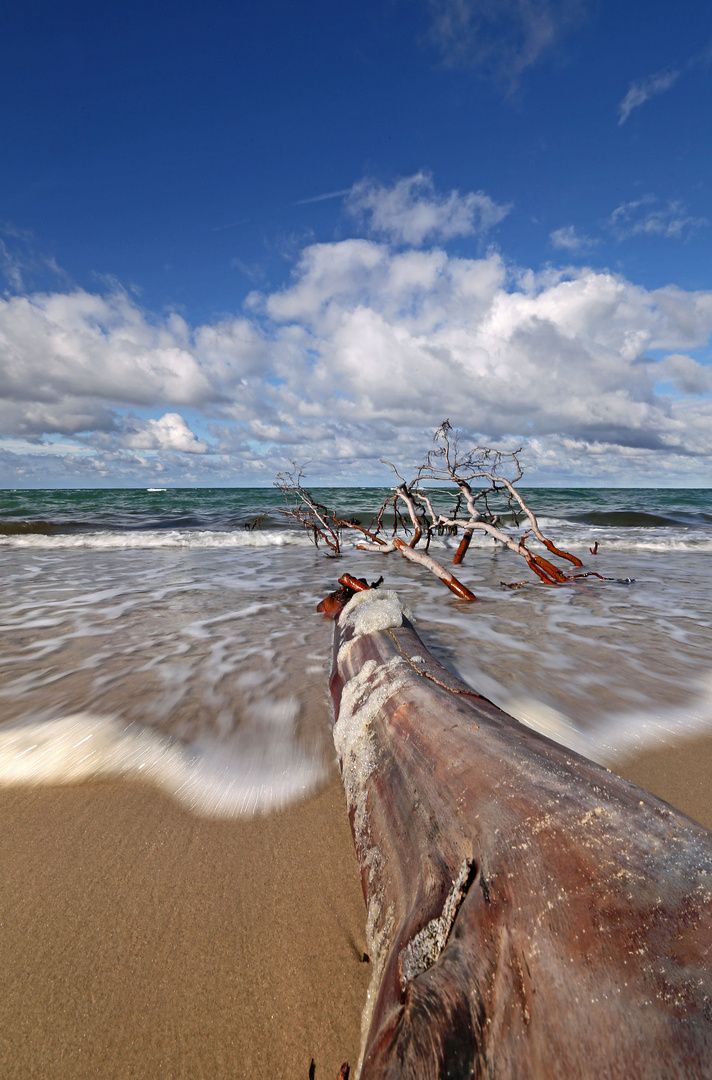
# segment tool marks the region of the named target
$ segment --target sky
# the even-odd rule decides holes
[[[712,8],[707,0],[627,0],[326,0],[242,2],[24,0],[4,7],[0,25],[0,487],[265,486],[292,461],[305,465],[309,483],[389,484],[385,457],[407,473],[422,459],[445,418],[474,443],[521,450],[527,485],[712,486]]]

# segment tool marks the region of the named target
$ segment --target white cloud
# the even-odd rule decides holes
[[[626,94],[619,104],[619,126],[624,124],[633,110],[639,107],[652,97],[665,92],[672,87],[679,77],[681,72],[669,69],[632,82]]]
[[[704,218],[696,218],[689,214],[681,201],[670,201],[664,205],[651,195],[643,198],[622,204],[615,209],[609,218],[609,224],[616,237],[621,240],[640,235],[659,236],[666,238],[680,239],[684,238],[697,229],[707,226],[709,222]]]
[[[671,200],[665,204],[651,194],[639,199],[620,204],[609,217],[606,225],[617,241],[623,241],[639,236],[655,236],[664,238],[685,240],[695,231],[710,225],[707,219],[691,215],[680,200]],[[552,231],[548,236],[553,248],[574,253],[588,252],[600,243],[599,239],[578,233],[572,224]]]
[[[476,68],[485,74],[505,83],[511,89],[515,88],[523,72],[552,50],[566,33],[580,24],[585,16],[586,6],[583,0],[497,0],[496,4],[488,0],[427,0],[432,19],[430,38],[447,66],[455,67],[464,66]]]
[[[41,294],[0,299],[0,426],[6,433],[37,436],[49,431],[70,434],[96,429],[111,430],[113,406],[148,406],[160,401],[180,406],[203,406],[222,397],[231,383],[259,365],[259,335],[255,326],[241,319],[199,328],[194,335],[181,317],[174,314],[165,319],[152,320],[122,291],[103,296],[77,290],[67,293]]]
[[[681,393],[693,395],[702,395],[712,392],[712,367],[702,364],[685,354],[672,354],[664,358],[662,368],[665,375],[671,379],[675,386]]]
[[[426,241],[448,240],[454,237],[485,233],[501,221],[511,208],[496,203],[483,192],[468,192],[462,196],[456,189],[445,195],[437,194],[431,175],[420,172],[387,187],[367,179],[356,184],[351,190],[346,206],[354,216],[365,217],[373,233],[387,237],[397,243],[419,246]]]
[[[67,276],[52,257],[34,251],[34,237],[30,231],[19,229],[8,223],[2,223],[0,227],[0,282],[4,281],[9,293],[27,292],[40,286],[36,283],[50,279],[55,283],[67,284]]]
[[[5,279],[13,291],[18,291],[22,290],[24,286],[23,269],[22,262],[15,253],[10,250],[4,240],[0,239],[0,273]]]
[[[680,77],[687,75],[700,66],[708,66],[712,61],[712,42],[708,42],[701,50],[690,57],[680,70],[674,69],[667,69],[632,82],[625,96],[619,104],[619,126],[624,124],[633,110],[639,107],[652,97],[665,92],[673,86]]]
[[[5,453],[5,477],[24,483],[39,466],[90,482],[92,476],[139,478],[147,463],[179,481],[185,474],[184,455],[191,454],[190,471],[201,483],[267,481],[290,459],[311,460],[310,475],[333,483],[369,476],[388,481],[377,460],[384,456],[410,465],[421,457],[433,429],[445,416],[476,438],[507,445],[525,443],[525,457],[551,477],[557,468],[570,477],[575,458],[579,475],[643,480],[661,473],[700,478],[712,454],[712,391],[708,368],[691,359],[689,352],[707,347],[712,333],[712,291],[689,292],[672,286],[649,291],[615,274],[589,269],[537,272],[511,269],[497,253],[475,259],[455,258],[440,249],[396,250],[370,239],[307,246],[287,288],[252,299],[250,314],[192,328],[180,316],[154,319],[122,295],[96,296],[78,292],[26,297],[0,303],[0,426],[5,435],[32,441],[48,435],[77,436],[78,453],[37,454]],[[185,410],[201,418],[211,439],[198,438],[184,420]],[[131,408],[154,411],[154,419],[140,421],[124,417]]]
[[[128,448],[141,450],[178,451],[183,453],[204,454],[209,448],[207,443],[199,440],[191,430],[183,417],[177,413],[167,413],[158,419],[150,419],[145,422],[133,422],[132,429],[123,438],[123,444]]]
[[[597,244],[597,240],[588,237],[577,233],[574,226],[570,225],[561,227],[551,232],[549,237],[552,244],[555,248],[569,251],[573,253],[589,249]]]
[[[442,416],[496,440],[567,435],[578,440],[664,452],[693,453],[703,446],[712,451],[712,426],[680,419],[675,401],[655,392],[657,373],[646,351],[707,343],[712,329],[712,293],[688,293],[671,287],[649,292],[611,274],[584,270],[571,278],[524,276],[525,286],[515,287],[499,256],[464,261],[417,251],[394,255],[378,245],[369,245],[371,272],[364,278],[364,257],[359,258],[351,295],[345,287],[343,245],[334,244],[307,253],[292,288],[268,300],[272,314],[303,334],[303,359],[284,382],[283,397],[285,415],[299,418],[309,387],[311,412],[342,424],[392,424],[402,431],[426,428]],[[706,402],[699,415],[712,419],[711,403]]]

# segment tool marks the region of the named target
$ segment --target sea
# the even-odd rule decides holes
[[[315,791],[335,774],[328,683],[333,625],[315,609],[345,571],[397,590],[414,614],[422,640],[447,667],[522,722],[610,767],[644,747],[665,745],[712,730],[712,489],[521,489],[546,535],[582,560],[587,575],[555,588],[539,583],[519,556],[477,532],[457,575],[477,596],[476,604],[459,600],[426,570],[401,558],[358,550],[356,536],[346,536],[338,557],[279,512],[281,493],[271,489],[152,489],[142,490],[7,490],[0,492],[0,784],[47,784],[116,777],[145,778],[200,815],[235,816],[276,810]],[[388,490],[332,487],[314,494],[342,517],[368,523]],[[434,537],[429,553],[450,566],[460,538],[447,535]],[[525,528],[503,510],[503,521],[515,537]]]

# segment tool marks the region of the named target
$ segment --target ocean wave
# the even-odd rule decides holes
[[[32,521],[22,520],[14,521],[0,521],[0,536],[8,536],[41,535],[50,536],[65,531],[66,527],[56,522],[41,520]]]
[[[107,529],[93,532],[18,533],[10,535],[0,535],[0,547],[64,550],[89,548],[103,550],[132,549],[182,548],[263,548],[310,545],[312,540],[304,533],[296,530],[235,531],[188,529],[123,530],[119,531]]]
[[[83,712],[60,719],[0,729],[0,786],[34,786],[75,783],[108,778],[138,779],[149,782],[177,799],[193,813],[215,817],[236,817],[277,810],[308,795],[325,780],[323,763],[299,750],[293,742],[274,741],[265,747],[243,746],[238,754],[227,754],[221,745],[186,746],[138,724],[123,725],[114,719]]]
[[[700,530],[686,534],[662,535],[656,531],[652,536],[640,530],[629,534],[604,530],[582,532],[577,530],[548,531],[547,535],[563,550],[573,553],[587,553],[597,539],[600,551],[643,552],[671,553],[676,552],[701,552],[712,551],[712,534]],[[429,550],[439,559],[446,559],[449,552],[456,552],[461,536],[432,537]],[[469,550],[471,554],[482,552],[490,553],[494,550],[502,550],[502,545],[484,532],[474,531]],[[545,548],[534,538],[530,536],[526,539],[528,548],[535,553],[547,554]],[[518,534],[510,534],[514,540],[518,540]],[[354,540],[354,547],[360,541]]]
[[[188,528],[138,528],[83,531],[78,527],[70,531],[60,531],[59,527],[47,523],[47,529],[0,531],[0,547],[46,550],[96,549],[101,550],[140,549],[262,549],[312,546],[312,537],[300,529],[220,530]],[[586,553],[596,539],[601,550],[655,552],[712,551],[712,534],[701,530],[665,533],[660,530],[615,530],[599,528],[582,531],[580,527],[548,532],[559,546],[572,552]],[[431,552],[446,554],[457,549],[461,536],[433,536],[430,545]],[[475,531],[470,546],[471,552],[482,551],[490,552],[500,546],[487,533]],[[347,535],[342,540],[343,551],[353,550],[362,540],[361,534]],[[527,545],[536,552],[540,546],[531,536]],[[31,523],[37,527],[44,523]]]
[[[60,518],[54,521],[41,519],[37,520],[26,519],[0,520],[0,536],[47,535],[112,532],[147,532],[185,530],[201,531],[233,531],[244,525],[244,519],[240,518],[218,522],[216,529],[210,519],[192,514],[182,514],[156,520],[145,516],[139,519],[118,515],[108,516],[106,521],[97,520],[89,521]]]
[[[654,713],[648,710],[630,711],[607,717],[594,729],[584,729],[558,709],[530,698],[510,697],[500,706],[523,724],[607,767],[612,767],[619,761],[641,750],[670,745],[683,739],[712,733],[712,675],[699,681],[692,699],[683,705],[661,709]]]
[[[666,515],[648,512],[628,510],[594,510],[581,514],[577,514],[572,518],[576,522],[598,527],[631,528],[682,528],[699,527],[712,522],[712,517],[704,513],[686,513],[680,512]]]
[[[712,551],[712,537],[705,534],[685,537],[675,537],[617,536],[613,537],[597,535],[584,538],[565,538],[561,540],[561,546],[574,553],[588,550],[595,539],[599,544],[599,553],[616,551],[629,553],[640,552],[658,553],[662,554],[680,552],[700,553]]]

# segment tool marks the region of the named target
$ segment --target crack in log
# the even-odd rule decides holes
[[[454,922],[467,893],[477,874],[477,867],[473,859],[465,859],[462,864],[449,892],[440,916],[433,919],[423,927],[400,952],[399,961],[402,987],[435,964],[447,943]]]
[[[390,628],[387,628],[390,635],[393,639],[399,651],[414,671],[433,682],[440,687],[453,693],[465,696],[475,697],[482,700],[487,700],[482,695],[475,691],[451,686],[440,680],[426,670],[419,667],[417,661],[424,662],[423,658],[412,657],[402,648],[395,635]]]

